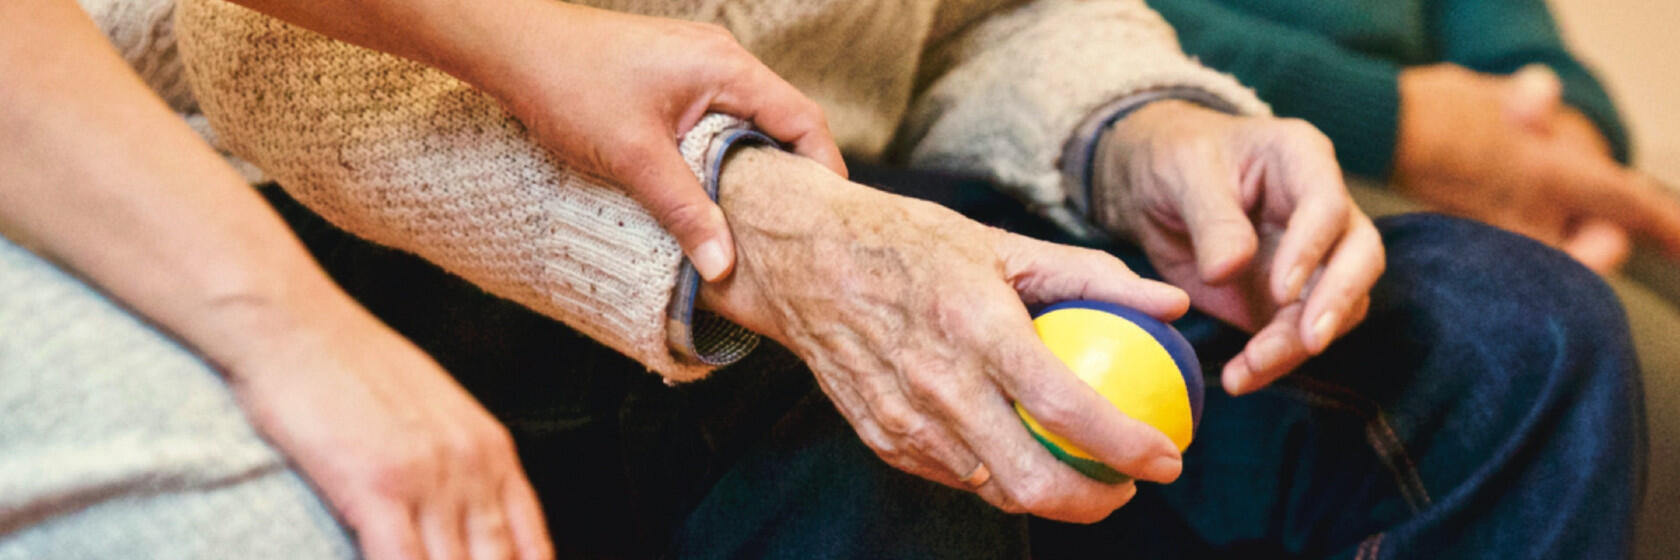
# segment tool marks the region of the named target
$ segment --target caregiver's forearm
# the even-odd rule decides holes
[[[72,0],[5,0],[0,8],[0,164],[0,229],[32,246],[217,361],[233,360],[255,340],[275,340],[257,335],[287,328],[298,317],[350,317],[362,312],[327,279],[283,223],[250,186],[140,82]]]
[[[556,44],[572,37],[578,38],[577,48],[587,50],[594,46],[585,32],[555,37],[550,22],[567,21],[567,28],[583,29],[604,14],[604,10],[549,0],[231,0],[235,3],[341,41],[407,58],[443,70],[506,101],[527,83],[553,76],[530,76],[530,56],[557,57]]]

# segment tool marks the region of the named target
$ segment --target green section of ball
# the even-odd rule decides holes
[[[1120,484],[1132,479],[1100,462],[1072,455],[1059,446],[1045,438],[1042,434],[1028,425],[1027,427],[1030,434],[1059,460],[1088,477],[1109,484]]]

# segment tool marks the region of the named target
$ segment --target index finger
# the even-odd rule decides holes
[[[713,100],[712,109],[752,121],[755,126],[776,140],[792,145],[795,152],[818,162],[843,177],[849,174],[840,151],[831,133],[822,107],[760,62],[755,61],[745,78],[734,82]]]

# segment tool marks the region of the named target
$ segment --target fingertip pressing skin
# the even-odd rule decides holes
[[[824,133],[817,139],[804,141],[795,146],[795,151],[820,163],[843,179],[849,178],[849,170],[841,153],[825,128]]]
[[[711,235],[688,253],[696,271],[708,282],[716,282],[728,276],[734,268],[735,260],[735,249],[727,221],[720,207],[708,201],[706,212],[709,217],[704,221],[709,224],[705,229]]]
[[[629,192],[679,243],[699,274],[709,282],[715,282],[727,276],[733,268],[735,259],[734,245],[728,222],[721,208],[709,197],[676,151],[661,154],[661,162],[647,167],[628,187]]]

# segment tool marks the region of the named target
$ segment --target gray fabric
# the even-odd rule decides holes
[[[0,237],[0,560],[141,558],[150,559],[318,559],[353,558],[357,553],[346,535],[306,484],[247,422],[218,374],[170,339],[137,320],[83,283]]]
[[[1641,560],[1680,559],[1680,306],[1680,290],[1664,290],[1661,283],[1680,286],[1675,265],[1658,261],[1650,254],[1639,254],[1629,266],[1625,274],[1607,279],[1627,310],[1635,347],[1641,366],[1649,434],[1646,492],[1636,531],[1636,558]],[[1350,189],[1359,205],[1373,216],[1419,211],[1423,206],[1372,184],[1350,179]]]

